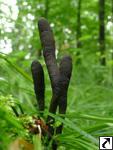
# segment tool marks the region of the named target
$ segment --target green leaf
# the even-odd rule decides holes
[[[38,135],[33,135],[33,138],[34,150],[42,150],[42,147],[41,138],[40,134],[36,134]]]
[[[10,61],[7,57],[0,54],[0,58],[4,59],[10,66],[18,72],[25,78],[31,82],[32,82],[32,80],[30,76],[24,71],[19,67]]]

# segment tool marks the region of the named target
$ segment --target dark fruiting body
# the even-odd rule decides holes
[[[43,54],[48,71],[49,76],[50,78],[52,90],[52,96],[49,109],[49,112],[55,114],[57,110],[57,108],[59,108],[59,112],[60,114],[64,114],[66,113],[67,103],[67,93],[70,79],[72,70],[72,59],[68,56],[63,57],[60,63],[59,67],[58,67],[55,55],[55,42],[53,34],[49,24],[46,19],[42,18],[41,18],[38,23],[39,33],[42,46],[43,50]],[[34,60],[31,67],[34,84],[34,88],[35,92],[38,102],[40,110],[44,110],[44,87],[44,76],[42,67],[40,63],[35,61]],[[55,131],[53,125],[53,124],[55,121],[53,117],[49,116],[48,115],[46,124],[48,125],[48,132],[49,132],[48,136],[48,140],[51,140],[52,135],[55,134],[59,134],[62,132],[63,124],[56,128],[56,133],[54,133]],[[55,150],[57,149],[57,141],[54,140],[52,145],[52,149]]]
[[[44,93],[45,89],[44,78],[44,74],[43,69],[41,65],[38,61],[33,61],[31,67],[32,74],[34,85],[34,90],[36,95],[37,103],[38,101],[39,111],[44,111],[45,104],[44,101]]]

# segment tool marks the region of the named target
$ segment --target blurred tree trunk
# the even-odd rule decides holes
[[[48,19],[49,6],[49,0],[45,0],[45,7],[44,18]]]
[[[100,55],[101,53],[100,58],[100,64],[104,66],[106,65],[105,50],[105,26],[104,22],[105,16],[105,0],[99,0],[99,45]]]
[[[113,0],[111,0],[111,17],[112,27],[113,25]],[[112,67],[112,79],[113,77],[113,65]],[[113,60],[113,51],[112,53],[112,62]],[[112,52],[113,50],[113,45],[112,47]],[[112,34],[113,36],[113,32],[112,30]]]
[[[81,48],[81,40],[80,42],[81,34],[81,4],[82,0],[78,0],[77,14],[77,25],[76,29],[77,35],[76,33],[77,47],[78,49]],[[80,64],[81,60],[80,59],[80,51],[78,51],[77,54],[77,64]]]
[[[77,37],[76,35],[77,41],[77,48],[80,48],[81,47],[81,43],[80,39],[81,35],[81,0],[78,0],[78,4],[77,13]]]

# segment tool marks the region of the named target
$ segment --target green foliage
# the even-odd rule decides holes
[[[35,150],[42,150],[41,139],[40,135],[34,135],[33,137],[34,149]]]
[[[106,53],[107,65],[102,67],[99,63],[100,54],[98,50],[98,0],[89,1],[91,0],[82,1],[81,16],[81,29],[82,35],[80,39],[82,45],[81,49],[76,47],[77,8],[78,1],[70,0],[60,0],[56,1],[44,0],[33,1],[29,0],[25,1],[17,0],[18,13],[16,20],[11,16],[13,8],[1,0],[0,4],[7,6],[10,14],[9,15],[1,9],[0,17],[2,21],[0,28],[1,35],[0,44],[1,40],[6,41],[11,40],[12,46],[12,52],[6,55],[0,46],[0,56],[0,150],[6,150],[11,142],[20,137],[29,140],[35,144],[35,150],[41,150],[43,146],[40,137],[31,137],[23,126],[23,122],[26,123],[30,121],[32,115],[38,115],[36,99],[34,94],[31,76],[30,67],[32,60],[37,59],[40,61],[44,68],[46,87],[46,109],[43,115],[48,116],[48,108],[51,98],[51,93],[50,82],[44,61],[40,55],[41,48],[39,36],[38,37],[37,20],[41,17],[47,17],[54,31],[56,42],[56,47],[58,50],[58,62],[63,54],[71,54],[73,61],[73,69],[71,81],[68,93],[68,103],[67,114],[65,115],[66,119],[62,119],[60,115],[49,114],[57,120],[56,126],[63,122],[64,124],[63,134],[54,137],[59,143],[59,150],[67,149],[72,150],[98,150],[99,136],[113,136],[113,70],[112,50],[113,48],[112,42],[113,26],[108,29],[108,24],[112,21],[108,18],[112,18],[110,2],[106,1],[106,16],[105,20],[106,30]],[[10,106],[15,106],[17,110],[21,113],[17,105],[20,104],[26,115],[17,118]],[[10,28],[10,32],[7,30],[6,23],[13,24]],[[82,59],[81,64],[76,64],[79,56]],[[80,56],[76,55],[79,50]]]
[[[0,145],[0,149],[3,150],[1,149],[5,150],[10,142],[15,139],[16,136],[23,136],[27,133],[26,132],[23,127],[21,123],[18,119],[17,116],[16,118],[11,108],[11,106],[14,106],[15,101],[11,95],[6,96],[2,96],[1,94],[0,99],[0,124],[1,122],[0,128],[1,132],[0,136],[0,140],[1,144]]]

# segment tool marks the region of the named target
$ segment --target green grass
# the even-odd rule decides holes
[[[97,64],[95,66],[87,63],[85,59],[79,67],[75,65],[75,60],[73,60],[73,71],[70,86],[68,92],[68,105],[67,112],[64,119],[62,119],[62,116],[50,114],[52,116],[59,122],[63,122],[64,126],[63,133],[60,135],[53,137],[59,141],[59,150],[66,149],[75,150],[73,149],[80,150],[97,150],[99,142],[99,136],[108,136],[113,135],[113,117],[112,119],[113,113],[113,93],[112,91],[113,87],[113,83],[110,77],[109,73],[110,71],[108,67],[102,68],[101,73],[99,69],[101,67]],[[1,79],[0,77],[1,90],[0,88],[1,96],[1,102],[5,100],[9,101],[10,99],[8,95],[11,94],[15,103],[19,102],[21,105],[24,111],[27,116],[36,115],[38,114],[35,96],[33,90],[33,85],[31,81],[30,65],[32,60],[29,60],[29,66],[27,71],[14,61],[11,60],[11,56],[4,56],[0,53]],[[27,138],[26,134],[26,130],[21,126],[21,121],[17,119],[13,113],[10,114],[8,109],[6,107],[2,107],[3,103],[1,103],[0,106],[1,107],[0,112],[0,119],[1,123],[0,130],[3,132],[0,135],[0,141],[3,143],[0,146],[0,150],[5,150],[9,143],[18,137],[22,137],[26,139]],[[46,103],[45,116],[49,115],[48,114],[48,107],[50,102],[51,96],[51,91],[49,78],[47,72],[46,66],[44,64],[43,59],[39,60],[42,62],[45,70],[46,90]],[[40,139],[37,141],[35,136],[31,141],[33,140],[34,145],[38,145],[40,150],[43,144]],[[98,79],[98,75],[100,79],[102,76],[102,82]],[[86,63],[84,66],[84,61]],[[21,127],[21,132],[19,131]],[[6,135],[5,137],[1,135]],[[13,134],[12,129],[14,132]]]

